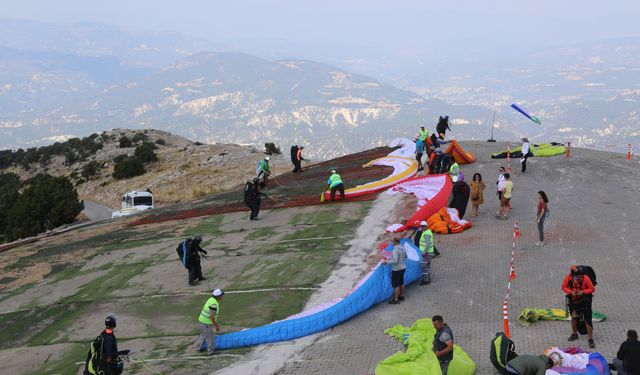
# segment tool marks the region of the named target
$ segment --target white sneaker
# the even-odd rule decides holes
[[[540,247],[542,243],[538,241],[538,242],[535,243],[536,248],[537,247]]]

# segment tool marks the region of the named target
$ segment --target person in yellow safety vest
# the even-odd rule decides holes
[[[424,126],[421,126],[418,132],[418,138],[421,142],[422,140],[422,145],[423,149],[426,149],[428,144],[427,137],[428,139],[428,132],[425,128]]]
[[[432,231],[428,228],[426,220],[420,223],[422,234],[420,240],[420,249],[423,257],[422,262],[421,268],[422,274],[422,278],[419,284],[424,285],[431,283],[430,273],[431,275],[431,261],[434,255],[434,242],[433,235]]]
[[[341,200],[344,200],[345,196],[344,189],[344,185],[339,174],[334,170],[330,171],[332,173],[327,182],[327,186],[325,187],[325,191],[330,188],[331,189],[330,196],[330,201],[334,201],[336,191],[338,190],[340,193]]]
[[[449,169],[449,173],[451,178],[453,182],[457,182],[459,177],[460,169],[458,164],[455,159],[456,158],[452,155],[451,154],[450,160],[452,164],[451,165]]]
[[[225,293],[220,289],[214,289],[211,296],[205,303],[199,316],[199,322],[200,336],[196,342],[198,351],[201,352],[207,351],[209,356],[210,355],[218,354],[215,351],[215,332],[220,331],[219,323],[220,303]]]

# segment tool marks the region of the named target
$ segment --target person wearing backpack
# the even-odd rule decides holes
[[[91,347],[88,353],[83,375],[117,375],[122,374],[124,367],[118,356],[121,355],[128,355],[130,350],[118,351],[116,338],[114,332],[116,325],[116,320],[115,316],[111,315],[105,319],[105,330],[91,343]]]
[[[292,145],[291,148],[290,153],[291,151],[291,161],[294,166],[294,170],[291,172],[296,173],[297,173],[297,166],[296,162],[297,158],[297,155],[299,148],[297,145]]]
[[[562,289],[567,296],[569,310],[571,317],[571,322],[572,334],[567,341],[574,341],[579,339],[577,332],[579,319],[585,322],[589,341],[589,348],[595,348],[595,344],[593,338],[592,313],[592,297],[595,291],[595,287],[589,276],[585,274],[583,266],[572,265],[569,273],[564,279],[562,285]]]
[[[537,247],[544,246],[544,223],[545,219],[548,215],[548,209],[547,205],[549,201],[547,196],[544,191],[538,191],[537,216],[536,220],[539,233],[539,242],[536,242],[535,246]]]
[[[259,178],[255,177],[252,181],[248,181],[245,185],[244,192],[244,202],[246,206],[250,208],[251,211],[250,216],[250,220],[258,220],[258,216],[260,208],[262,194],[260,190]]]
[[[202,249],[200,245],[202,241],[202,236],[197,235],[193,238],[186,239],[179,244],[176,250],[182,262],[184,267],[188,269],[188,282],[190,286],[194,286],[199,281],[207,280],[207,278],[202,275],[200,253],[204,256],[208,254],[206,250]]]

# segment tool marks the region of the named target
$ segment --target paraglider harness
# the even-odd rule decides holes
[[[112,363],[106,363],[104,357],[104,338],[102,334],[99,334],[91,343],[89,353],[86,363],[84,375],[119,375],[123,373],[124,367],[124,361],[129,361],[130,350],[118,351]],[[124,360],[119,357],[124,355]]]
[[[578,332],[583,335],[587,333],[585,314],[592,314],[592,302],[593,296],[590,294],[585,294],[576,299],[571,299],[571,296],[567,295],[566,298],[566,308],[567,316],[571,316],[571,311],[575,311],[579,315],[577,329]],[[577,267],[575,274],[588,276],[595,288],[597,284],[595,271],[589,266],[581,265]]]
[[[189,268],[191,264],[191,260],[189,254],[187,241],[192,241],[192,239],[183,240],[181,244],[177,246],[176,250],[180,260],[185,268],[189,269]],[[207,258],[206,253],[201,253],[200,255],[205,261]]]
[[[493,365],[501,374],[510,375],[511,373],[506,370],[507,363],[519,355],[515,352],[515,345],[513,341],[502,332],[497,332],[491,343],[490,356],[490,360]]]

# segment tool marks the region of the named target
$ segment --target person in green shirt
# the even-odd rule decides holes
[[[200,336],[196,342],[197,344],[198,351],[202,352],[207,351],[209,356],[210,355],[218,354],[215,351],[215,332],[220,331],[219,323],[220,303],[225,293],[220,289],[214,289],[211,296],[205,303],[198,318],[199,322]]]

